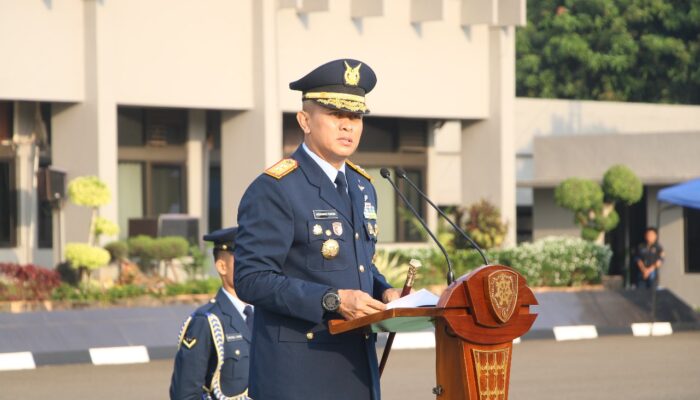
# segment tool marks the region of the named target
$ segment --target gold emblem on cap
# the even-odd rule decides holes
[[[315,224],[312,229],[312,231],[313,235],[317,236],[322,235],[323,231],[321,225],[317,224]]]
[[[336,240],[332,239],[327,239],[323,244],[321,249],[321,253],[325,259],[333,259],[338,255],[339,251],[339,244]]]
[[[346,69],[344,73],[344,80],[346,85],[353,86],[357,86],[360,80],[360,67],[363,65],[360,63],[354,68],[349,65],[346,60],[345,63]]]

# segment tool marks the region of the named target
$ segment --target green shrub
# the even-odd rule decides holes
[[[128,256],[128,244],[124,241],[114,241],[105,245],[104,247],[110,254],[112,261],[125,260]]]
[[[68,243],[65,248],[65,259],[75,268],[84,268],[88,270],[94,270],[108,264],[110,260],[110,253],[106,250],[102,248],[82,243]]]
[[[221,286],[221,280],[218,278],[211,277],[203,280],[193,280],[180,283],[172,283],[165,286],[165,295],[171,296],[185,294],[214,294]]]
[[[208,259],[203,252],[199,246],[191,245],[189,249],[190,260],[184,263],[184,268],[188,275],[189,279],[194,279],[204,274],[205,270],[205,266]]]
[[[128,251],[129,257],[135,260],[143,272],[151,272],[153,269],[153,264],[155,257],[153,246],[154,238],[144,235],[139,235],[127,239]]]
[[[117,236],[120,230],[117,224],[105,218],[101,217],[96,217],[94,222],[95,224],[94,229],[94,233],[96,237],[100,237],[101,235],[112,236]]]
[[[69,197],[72,202],[77,205],[91,207],[98,207],[102,205],[108,204],[111,199],[111,194],[107,184],[95,176],[86,176],[84,177],[78,177],[70,181],[67,188]]]
[[[634,173],[631,169],[623,165],[616,165],[607,170],[603,178],[603,190],[608,198],[622,202],[627,205],[631,205],[639,201],[643,194],[643,185],[640,179]]]
[[[501,264],[513,267],[523,275],[531,286],[575,286],[599,283],[607,271],[612,253],[608,246],[599,245],[579,238],[557,237],[550,237],[531,243],[526,243],[514,248],[504,249],[494,249],[486,252],[491,264]],[[396,257],[399,264],[405,263],[412,258],[420,260],[424,265],[417,281],[418,286],[445,283],[445,259],[438,249],[409,249],[388,252],[387,257]],[[451,250],[450,255],[456,276],[461,276],[482,265],[483,261],[476,250]]]
[[[156,260],[170,260],[186,256],[188,254],[189,244],[187,240],[178,236],[167,236],[155,239],[152,243],[153,248],[152,253]]]

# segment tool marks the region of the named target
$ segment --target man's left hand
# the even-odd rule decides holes
[[[388,303],[399,298],[401,293],[401,289],[393,288],[389,288],[384,291],[382,295],[382,300],[384,303]]]

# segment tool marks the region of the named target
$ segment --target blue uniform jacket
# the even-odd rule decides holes
[[[217,355],[215,350],[207,314],[212,313],[218,317],[223,328],[224,346],[224,362],[222,368],[220,381],[223,394],[229,396],[237,395],[245,391],[248,386],[251,334],[243,318],[223,291],[225,289],[220,289],[215,299],[211,302],[199,308],[193,313],[184,333],[182,342],[176,355],[170,389],[170,399],[194,399],[201,400],[205,392],[203,387],[210,388],[212,377],[217,364]]]
[[[279,179],[263,173],[248,188],[239,206],[235,258],[235,284],[239,298],[256,306],[254,326],[255,335],[251,355],[250,396],[257,400],[323,400],[327,399],[342,400],[380,399],[379,380],[374,335],[352,332],[331,336],[327,329],[327,319],[341,316],[325,314],[321,304],[323,295],[331,288],[363,290],[379,300],[386,289],[391,287],[372,263],[376,241],[376,192],[369,179],[347,165],[346,174],[353,209],[352,216],[344,211],[341,198],[332,182],[301,147],[292,155],[299,167]],[[327,239],[335,239],[341,248],[335,258],[325,260],[320,250]]]

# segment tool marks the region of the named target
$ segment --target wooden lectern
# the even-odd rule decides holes
[[[525,334],[532,327],[537,315],[530,313],[529,306],[538,304],[533,293],[522,276],[512,268],[500,265],[483,266],[460,278],[446,289],[436,307],[391,309],[352,321],[330,321],[329,328],[331,333],[336,334],[356,329],[363,329],[378,332],[394,331],[403,332],[425,328],[429,321],[435,326],[436,346],[436,387],[432,390],[438,400],[506,400],[508,396],[510,370],[513,340]]]

